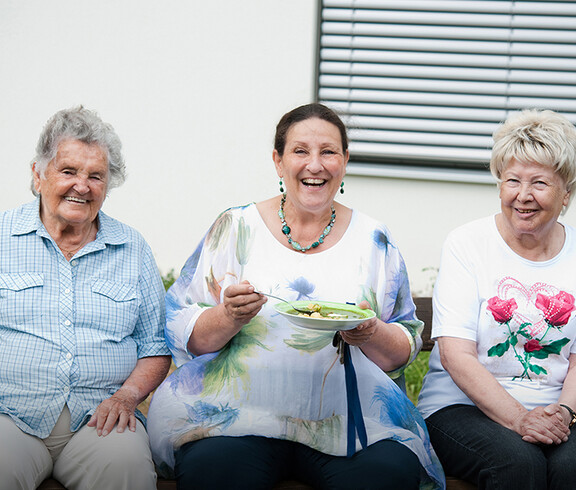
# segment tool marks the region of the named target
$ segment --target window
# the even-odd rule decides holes
[[[323,0],[320,9],[318,99],[341,113],[350,130],[351,172],[372,174],[396,172],[421,174],[428,171],[460,175],[456,180],[476,179],[492,181],[487,171],[493,132],[511,111],[527,108],[546,108],[561,112],[576,123],[576,2],[523,1],[359,0]]]

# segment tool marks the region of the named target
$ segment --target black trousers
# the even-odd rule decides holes
[[[227,490],[248,490],[271,489],[278,482],[284,479],[296,480],[318,489],[340,489],[345,490],[376,489],[405,490],[418,489],[422,468],[416,455],[402,444],[389,440],[380,441],[357,453],[351,458],[327,455],[302,444],[290,441],[254,436],[238,437],[211,437],[188,443],[177,451],[175,471],[179,490]]]
[[[430,416],[426,420],[432,444],[447,474],[466,480],[477,485],[479,489],[526,490],[573,490],[576,486],[576,434],[572,434],[566,442],[559,445],[534,444],[523,441],[519,434],[498,424],[482,413],[477,407],[468,405],[453,405],[440,410]]]

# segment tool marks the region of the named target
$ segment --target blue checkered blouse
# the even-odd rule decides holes
[[[133,370],[139,358],[171,354],[164,342],[163,328],[165,320],[164,289],[150,248],[140,233],[99,211],[99,228],[96,239],[85,246],[68,262],[44,227],[39,217],[39,199],[15,209],[0,213],[0,413],[9,415],[24,432],[43,438],[49,435],[65,403],[69,407],[72,418],[71,428],[74,432],[86,423],[97,406],[117,391]]]

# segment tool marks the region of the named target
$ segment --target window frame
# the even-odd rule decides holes
[[[325,32],[324,26],[330,22],[334,23],[338,22],[325,16],[325,9],[351,8],[370,11],[375,7],[383,8],[387,11],[393,11],[402,13],[411,12],[410,8],[426,12],[430,11],[430,2],[410,0],[402,2],[393,2],[389,0],[319,0],[317,4],[318,12],[317,46],[316,81],[315,93],[318,101],[335,109],[342,117],[349,129],[351,156],[347,173],[351,175],[376,176],[413,179],[436,180],[493,184],[495,180],[488,170],[489,156],[492,144],[491,134],[497,127],[510,113],[525,107],[538,107],[538,105],[522,105],[521,100],[538,100],[533,97],[507,97],[515,103],[506,101],[506,105],[496,109],[495,114],[499,117],[494,117],[481,127],[482,133],[473,134],[472,136],[481,135],[480,144],[486,144],[476,154],[474,161],[461,160],[457,155],[462,152],[455,150],[453,158],[449,157],[450,151],[446,152],[443,156],[422,157],[421,152],[415,150],[412,154],[399,151],[395,155],[393,149],[388,155],[356,150],[361,139],[355,139],[357,134],[363,134],[354,123],[354,117],[361,113],[348,109],[342,110],[345,105],[352,106],[353,96],[341,103],[336,103],[331,97],[325,97],[327,84],[322,82],[327,76],[333,76],[322,67],[333,61],[327,61],[328,57],[323,54],[334,48],[330,47],[322,40],[333,34]],[[570,30],[570,36],[576,39],[576,8],[574,2],[510,1],[461,1],[448,0],[434,3],[444,6],[457,6],[461,10],[468,10],[470,14],[487,15],[485,11],[481,10],[482,6],[502,11],[502,15],[510,17],[525,15],[524,21],[538,26],[540,18],[546,19],[554,24],[554,12],[543,11],[544,6],[552,6],[552,11],[561,11],[563,7],[573,12],[574,22]],[[540,107],[560,111],[569,118],[572,122],[576,122],[576,93],[569,99],[558,98],[555,103],[539,105]],[[572,79],[576,82],[576,49],[572,49],[575,54],[570,57],[574,64],[573,70],[566,69],[566,80],[553,83],[567,88],[576,86]],[[564,46],[570,43],[570,39],[566,40],[559,39],[563,42],[548,42],[540,40],[540,46],[531,46],[538,43],[526,43],[525,49],[547,50],[556,46]],[[395,134],[401,137],[401,132],[393,131],[394,120],[408,123],[417,119],[408,117],[403,121],[399,118],[391,117],[383,131],[389,131],[389,138],[393,138]],[[543,37],[557,32],[554,26],[546,25],[543,29]],[[568,99],[571,105],[571,111],[564,112],[557,106]],[[510,46],[515,44],[517,50],[519,42],[512,39],[507,41],[508,50],[506,56],[510,58],[517,55],[510,54]],[[537,69],[525,70],[526,73],[549,72],[549,68]],[[352,50],[362,48],[354,48],[354,39],[362,36],[354,34],[350,34]],[[445,124],[454,126],[462,123],[457,119]],[[463,65],[451,67],[455,72],[464,70]],[[511,31],[520,29],[512,25],[500,29],[507,29]],[[507,87],[512,83],[508,74],[505,81]],[[537,85],[533,83],[523,85],[517,84],[521,89],[528,86]],[[348,78],[362,77],[349,72]],[[410,37],[406,36],[403,40],[410,46]],[[521,13],[515,13],[513,4],[521,4],[515,8]],[[385,82],[388,77],[394,81],[394,77],[381,76]],[[552,102],[549,95],[539,99],[547,101],[546,97]],[[512,69],[509,65],[504,73],[509,73]],[[534,9],[530,15],[526,13],[530,8]],[[505,19],[491,19],[497,23]],[[438,86],[443,82],[439,78],[436,82]],[[419,150],[417,145],[413,144],[412,149]],[[352,61],[348,64],[358,63],[358,65],[363,62]],[[557,57],[562,61],[565,55]],[[412,147],[409,142],[404,147]],[[422,122],[423,118],[419,116],[418,121]],[[382,53],[386,53],[386,49],[381,49]],[[442,126],[442,117],[438,126]],[[387,143],[383,143],[382,147],[386,147]],[[381,81],[374,79],[376,84]],[[554,60],[547,65],[553,65]],[[356,91],[362,91],[360,86]],[[410,140],[409,133],[406,141]],[[485,82],[486,86],[492,82]],[[389,148],[395,145],[388,144]],[[464,151],[469,148],[464,146]],[[506,31],[500,31],[501,35]],[[398,53],[404,53],[400,49]],[[527,61],[535,61],[527,58]],[[357,108],[362,104],[356,104]],[[423,150],[427,150],[424,144]],[[370,118],[363,117],[368,121]],[[448,30],[448,26],[443,26]],[[536,28],[531,29],[536,32]],[[520,46],[521,50],[525,46]],[[369,144],[364,146],[369,148]],[[556,17],[560,18],[559,13]],[[453,80],[457,81],[458,77]]]

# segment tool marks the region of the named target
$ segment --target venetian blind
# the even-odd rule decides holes
[[[351,163],[412,165],[472,169],[486,168],[492,143],[491,135],[499,123],[512,111],[528,108],[547,108],[561,112],[576,123],[576,1],[500,1],[324,0],[321,5],[318,95],[320,101],[339,111],[350,129]]]

